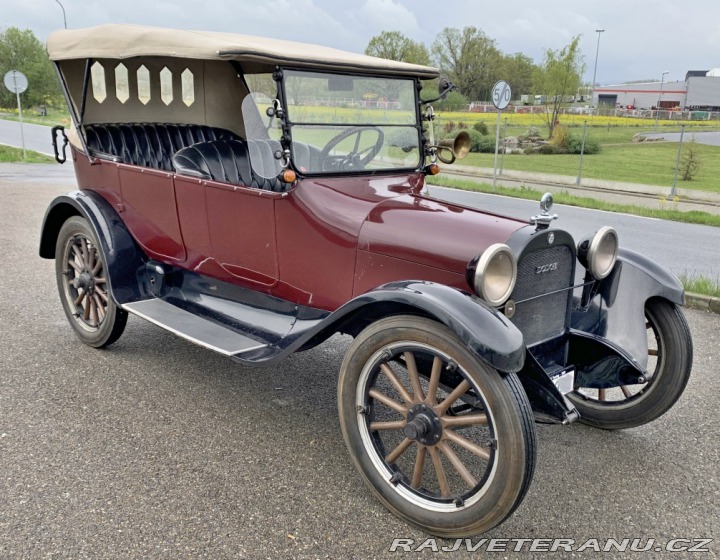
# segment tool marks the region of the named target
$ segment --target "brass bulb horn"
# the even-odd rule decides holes
[[[453,139],[447,139],[441,140],[439,144],[435,147],[437,151],[437,156],[440,161],[446,164],[452,164],[456,160],[463,159],[469,152],[471,143],[469,134],[463,130]],[[443,155],[443,151],[450,151],[450,157]]]

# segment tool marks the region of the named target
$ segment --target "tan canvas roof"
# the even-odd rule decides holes
[[[120,59],[143,56],[167,56],[210,60],[225,59],[276,64],[319,67],[330,70],[344,70],[415,76],[426,78],[437,77],[438,71],[434,68],[387,60],[316,45],[253,36],[219,32],[189,31],[131,25],[109,24],[90,28],[57,31],[48,36],[47,47],[50,58],[57,61],[61,60],[95,58]]]

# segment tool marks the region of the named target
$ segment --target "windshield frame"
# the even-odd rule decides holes
[[[420,78],[411,76],[390,76],[386,74],[343,71],[328,71],[323,69],[289,66],[277,67],[280,74],[278,82],[278,94],[284,111],[281,119],[283,135],[288,141],[287,147],[290,151],[290,164],[299,176],[308,177],[351,176],[365,176],[397,174],[420,171],[423,167],[425,162],[425,146],[426,140],[423,130],[423,122],[420,98],[420,91],[422,87]],[[417,165],[408,167],[398,167],[373,169],[317,171],[303,171],[299,169],[294,160],[292,132],[293,126],[338,126],[338,123],[305,122],[299,121],[293,122],[291,118],[286,89],[286,71],[308,73],[322,75],[352,76],[356,78],[381,79],[389,79],[409,81],[413,83],[414,110],[415,120],[414,124],[382,124],[382,127],[415,128],[418,135],[418,147],[419,153]],[[351,126],[372,128],[380,125],[375,124],[347,123]]]

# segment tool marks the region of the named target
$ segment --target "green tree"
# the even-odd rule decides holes
[[[405,36],[399,31],[382,31],[379,35],[372,37],[365,50],[365,54],[382,58],[399,61],[422,65],[430,65],[430,56],[427,47],[423,44],[415,41]]]
[[[502,54],[495,45],[495,41],[486,36],[483,31],[472,26],[468,26],[461,30],[454,28],[444,28],[437,36],[432,46],[432,53],[437,64],[443,72],[447,73],[460,92],[470,100],[488,100],[493,85],[499,78],[502,65]]]
[[[31,30],[21,30],[15,27],[10,27],[0,32],[0,77],[10,70],[18,70],[26,76],[29,84],[27,91],[20,96],[24,106],[35,106],[41,104],[56,104],[62,102],[62,95],[55,71],[48,57],[44,46],[37,38]],[[3,86],[0,89],[0,107],[12,108],[16,106],[16,96]]]
[[[537,67],[531,58],[521,53],[516,53],[512,55],[505,55],[502,60],[499,74],[499,79],[503,79],[509,83],[515,99],[517,99],[523,94],[528,94],[532,93],[533,77]]]
[[[547,49],[543,63],[536,71],[533,82],[535,93],[546,96],[546,103],[544,116],[548,127],[549,137],[552,137],[555,126],[558,121],[560,108],[567,97],[577,94],[582,83],[581,78],[585,70],[584,60],[579,48],[580,34],[572,39],[570,43],[559,51]]]

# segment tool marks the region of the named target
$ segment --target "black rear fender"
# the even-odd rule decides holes
[[[144,264],[147,258],[130,234],[125,225],[117,213],[107,201],[99,195],[90,191],[74,191],[53,200],[46,212],[43,222],[40,241],[39,254],[42,258],[54,259],[58,235],[65,221],[72,216],[81,216],[88,221],[96,236],[109,276],[110,291],[115,301],[120,304],[136,301],[142,297],[137,278],[137,272]]]

